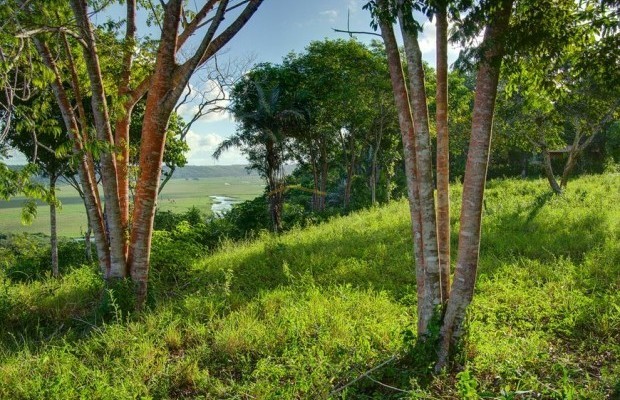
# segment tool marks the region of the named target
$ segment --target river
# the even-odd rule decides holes
[[[213,195],[209,197],[213,200],[213,203],[211,209],[214,215],[220,217],[226,212],[227,212],[231,209],[233,205],[239,203],[240,200],[226,196],[221,196]]]

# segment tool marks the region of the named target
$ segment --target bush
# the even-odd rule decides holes
[[[17,282],[28,282],[42,279],[51,274],[51,247],[47,236],[39,234],[28,234],[24,233],[7,235],[0,239],[0,267],[8,278]],[[68,239],[61,238],[58,243],[59,269],[60,274],[66,274],[74,268],[89,263],[86,257],[84,244]]]

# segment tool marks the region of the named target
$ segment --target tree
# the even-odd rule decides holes
[[[342,165],[339,175],[343,177],[342,203],[345,210],[350,207],[353,180],[358,173],[363,155],[367,150],[371,152],[370,160],[377,159],[382,136],[377,131],[382,129],[381,120],[385,121],[386,114],[394,110],[385,97],[390,94],[387,85],[388,72],[382,60],[382,51],[375,43],[374,48],[369,48],[354,40],[327,40],[311,42],[303,53],[289,55],[284,61],[284,66],[293,70],[300,78],[299,86],[307,98],[306,108],[309,119],[307,127],[293,142],[297,149],[297,161],[301,164],[309,164],[314,176],[313,210],[320,211],[325,210],[330,167]],[[374,149],[368,150],[363,144],[373,145]],[[377,169],[375,164],[374,173],[377,179]]]
[[[302,104],[294,91],[294,78],[287,69],[269,64],[261,64],[255,68],[233,88],[231,95],[232,102],[230,110],[239,124],[236,134],[222,142],[213,154],[217,159],[224,151],[234,146],[240,148],[250,161],[250,168],[256,169],[266,179],[267,183],[270,213],[274,232],[282,231],[282,218],[284,183],[284,163],[287,159],[286,150],[286,142],[293,131],[297,130],[303,125],[305,118]]]
[[[561,194],[578,159],[594,140],[614,119],[620,106],[617,94],[620,84],[617,72],[619,67],[620,57],[608,52],[610,45],[620,43],[618,4],[604,1],[583,3],[563,2],[557,4],[542,25],[545,32],[543,40],[533,40],[527,37],[519,39],[535,45],[535,51],[524,54],[517,51],[509,60],[506,67],[508,75],[506,93],[508,97],[506,110],[511,123],[522,127],[522,131],[512,135],[530,144],[530,150],[541,152],[543,159],[543,170],[554,193]],[[560,182],[555,179],[550,153],[553,146],[564,151],[567,155]],[[525,20],[526,25],[532,22]]]
[[[15,120],[8,131],[9,144],[26,155],[30,163],[38,166],[40,171],[49,178],[49,184],[47,200],[50,208],[50,240],[52,273],[54,277],[59,277],[57,222],[57,211],[58,201],[56,197],[56,184],[58,179],[70,170],[70,159],[63,153],[68,144],[61,127],[62,121],[59,121],[59,113],[51,98],[51,94],[43,92],[30,98],[27,102],[14,105],[17,109],[13,111]]]
[[[418,332],[422,338],[427,335],[430,322],[443,300],[442,296],[435,206],[433,195],[430,153],[430,135],[426,97],[424,86],[424,72],[417,37],[417,26],[412,15],[414,3],[400,1],[395,4],[386,0],[378,0],[366,4],[375,17],[374,26],[379,27],[386,47],[387,58],[396,106],[398,111],[403,143],[413,232],[418,292]],[[446,364],[451,346],[461,333],[465,311],[473,295],[478,259],[483,191],[485,183],[494,106],[505,39],[512,10],[512,1],[506,0],[492,6],[486,3],[480,4],[477,12],[471,11],[470,16],[482,13],[488,21],[480,48],[472,122],[472,131],[465,174],[459,238],[459,249],[454,281],[441,322],[440,345],[436,369],[441,369]],[[392,23],[398,17],[405,46],[409,83],[407,88]]]
[[[111,62],[117,49],[105,40],[115,34],[104,35],[101,28],[95,27],[90,19],[92,15],[85,0],[73,0],[69,2],[30,2],[23,0],[13,0],[3,3],[3,12],[12,16],[8,25],[14,38],[7,45],[14,49],[25,43],[30,56],[37,55],[36,64],[45,66],[46,83],[50,83],[62,114],[64,123],[73,143],[73,152],[80,160],[78,170],[95,236],[99,263],[107,280],[120,279],[130,275],[136,286],[137,307],[141,308],[146,300],[153,221],[169,118],[183,91],[196,69],[214,56],[244,26],[261,4],[263,0],[251,0],[233,4],[226,0],[210,0],[193,10],[181,0],[161,1],[152,17],[162,31],[153,56],[136,51],[138,39],[136,19],[139,10],[135,0],[126,1],[125,29],[121,49],[121,62]],[[146,103],[142,127],[139,172],[131,221],[129,202],[129,128],[134,106],[146,95]],[[82,101],[90,93],[96,138],[90,138]],[[100,158],[103,194],[106,207],[105,218],[94,177],[94,156]],[[191,41],[196,48],[184,58]],[[79,53],[68,43],[74,43],[83,50]],[[227,26],[223,23],[225,18],[231,21]],[[68,88],[63,82],[72,82]],[[196,41],[189,40],[194,34]]]

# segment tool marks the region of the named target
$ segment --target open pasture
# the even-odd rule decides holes
[[[240,201],[252,199],[262,193],[264,186],[263,181],[256,175],[204,178],[171,179],[164,188],[159,198],[159,209],[177,212],[183,212],[194,205],[207,215],[211,213],[212,200],[211,196],[219,195],[234,198]],[[49,234],[49,215],[47,205],[39,202],[36,219],[29,226],[21,223],[21,210],[26,198],[21,196],[8,201],[0,201],[0,233],[20,233],[20,232]],[[86,215],[83,203],[77,192],[69,184],[58,185],[58,197],[61,203],[61,207],[58,211],[58,227],[60,236],[74,237],[82,235],[86,230]]]

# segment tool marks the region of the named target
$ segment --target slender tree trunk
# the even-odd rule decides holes
[[[92,262],[93,258],[92,257],[92,247],[91,242],[92,226],[90,220],[87,213],[87,229],[84,237],[85,249],[85,253],[86,259],[90,262]]]
[[[379,132],[372,150],[371,167],[370,187],[371,191],[371,204],[374,206],[376,203],[376,189],[379,178],[378,168],[378,162],[377,164],[379,150],[380,150],[383,134],[384,127],[383,126],[383,117],[382,115],[379,127]],[[383,104],[382,107],[383,110]]]
[[[57,230],[56,205],[56,186],[57,176],[51,173],[50,178],[50,193],[52,197],[52,201],[50,203],[50,236],[51,254],[51,258],[52,270],[53,276],[57,278],[59,275],[58,245]]]
[[[371,192],[371,204],[374,206],[376,203],[376,197],[377,175],[377,155],[378,149],[373,149],[372,155],[371,166],[370,186]]]
[[[566,189],[568,180],[576,164],[577,159],[579,155],[579,151],[570,150],[568,159],[564,167],[560,183],[560,189]]]
[[[386,169],[386,174],[385,172],[386,180],[386,203],[390,204],[391,200],[391,196],[392,194],[391,192],[393,188],[392,185],[392,180],[394,176],[394,170],[395,166],[393,165],[396,164],[392,161],[390,165]]]
[[[437,182],[437,223],[439,254],[439,266],[441,278],[441,292],[443,303],[446,304],[449,297],[450,287],[450,210],[449,187],[449,145],[448,122],[448,65],[447,54],[448,36],[447,32],[448,26],[446,8],[442,3],[436,15],[436,52],[437,70],[436,106],[437,152],[436,172]]]
[[[320,160],[321,164],[320,177],[319,202],[319,211],[325,211],[326,205],[327,184],[328,176],[328,168],[327,151],[324,143],[321,143],[320,148]]]
[[[422,239],[423,243],[425,284],[423,305],[420,311],[423,315],[418,317],[430,322],[437,307],[442,304],[441,277],[439,267],[439,261],[437,231],[432,164],[432,150],[430,144],[430,136],[428,112],[424,79],[424,73],[421,54],[417,38],[417,32],[411,11],[401,9],[399,11],[399,18],[407,60],[409,83],[409,96],[414,124],[415,140],[415,160],[417,167],[417,175],[422,226]]]
[[[103,272],[109,270],[111,261],[108,242],[104,227],[104,222],[92,160],[84,151],[84,139],[87,135],[80,132],[76,117],[63,85],[56,63],[48,47],[38,39],[34,38],[35,45],[45,64],[53,73],[55,78],[51,85],[62,115],[63,121],[73,145],[73,154],[78,158],[78,176],[83,189],[86,209],[93,226],[99,264]]]
[[[176,166],[172,166],[170,169],[170,170],[166,175],[164,179],[160,184],[158,191],[158,196],[163,190],[163,189],[170,180],[172,177],[176,169]]]
[[[555,194],[560,195],[563,193],[562,188],[558,184],[554,174],[550,155],[547,146],[544,141],[541,145],[541,151],[543,158],[543,170],[552,190]]]
[[[319,184],[318,167],[316,159],[312,151],[311,153],[311,164],[313,176],[313,183],[314,185],[312,195],[312,210],[316,212],[319,210]]]
[[[350,203],[352,186],[352,182],[354,173],[356,159],[356,155],[353,149],[353,144],[351,144],[350,149],[350,159],[347,166],[347,173],[345,189],[344,198],[344,208],[348,210]]]
[[[267,170],[267,178],[269,191],[268,195],[270,208],[270,214],[272,222],[272,228],[275,233],[282,231],[281,206],[282,196],[278,173],[280,170],[279,159],[277,152],[276,145],[273,140],[269,139],[266,146]]]
[[[89,78],[91,91],[91,102],[94,121],[98,139],[106,143],[114,144],[107,104],[94,33],[88,17],[87,5],[84,0],[70,0],[77,24],[86,43],[83,52]],[[122,223],[117,178],[116,158],[114,151],[103,151],[100,159],[102,183],[104,190],[104,198],[106,206],[106,219],[109,226],[108,239],[111,260],[110,267],[106,275],[106,279],[116,279],[125,277],[127,272],[125,248],[126,242],[126,233]]]
[[[425,299],[425,279],[422,232],[422,222],[420,212],[420,204],[416,166],[415,160],[414,129],[409,100],[400,58],[399,50],[391,23],[380,18],[379,23],[382,37],[385,44],[388,64],[399,121],[403,146],[410,212],[411,216],[414,248],[416,279],[418,291],[417,295],[418,301],[418,323],[417,327],[418,333],[422,335],[426,334],[430,319],[423,310]],[[385,0],[377,0],[378,7],[385,7]]]
[[[142,129],[142,139],[140,151],[140,171],[135,194],[135,205],[131,233],[129,262],[131,277],[136,286],[136,308],[139,310],[143,308],[146,299],[150,261],[150,255],[152,235],[157,196],[160,179],[167,128],[169,117],[178,98],[171,97],[170,91],[173,75],[176,65],[175,59],[178,32],[181,10],[181,1],[172,0],[168,3],[164,17],[162,35],[159,46],[155,70],[147,97]]]
[[[135,103],[134,99],[125,100],[130,94],[130,84],[135,42],[136,26],[136,0],[126,0],[126,29],[122,63],[122,67],[118,89],[118,95],[120,100],[125,102],[123,109],[124,114],[116,120],[114,140],[117,150],[116,180],[118,185],[118,192],[120,215],[120,221],[122,228],[124,237],[128,238],[130,212],[129,207],[130,200],[129,189],[129,132],[131,121],[131,116]],[[127,260],[129,248],[128,240],[124,240],[123,245],[123,253]],[[125,270],[124,277],[129,275],[128,269]],[[128,263],[125,268],[129,268]]]
[[[131,110],[125,110],[125,115],[116,122],[115,127],[115,143],[117,147],[117,158],[116,179],[118,186],[118,193],[120,216],[120,221],[124,237],[127,237],[129,228],[129,206],[130,202],[129,183],[129,131],[131,120]],[[123,240],[123,253],[127,259],[128,254],[129,244],[127,240]],[[124,276],[128,275],[129,271],[126,269]],[[128,263],[125,267],[128,268]]]
[[[457,264],[453,284],[440,333],[441,339],[436,370],[442,369],[447,363],[451,347],[461,336],[466,309],[473,297],[478,264],[481,228],[482,205],[488,165],[494,109],[502,57],[504,53],[504,36],[508,29],[512,6],[512,0],[502,0],[491,17],[491,21],[485,30],[482,46],[484,50],[477,75],[472,122],[472,131],[467,160],[463,187]]]

